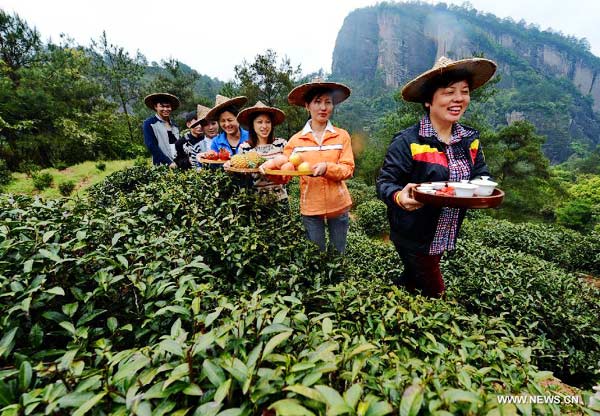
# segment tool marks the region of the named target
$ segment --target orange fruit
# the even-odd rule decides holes
[[[294,164],[291,162],[286,162],[279,168],[283,171],[294,171],[296,170]]]
[[[302,162],[297,168],[298,171],[301,172],[312,172],[312,168],[309,162]]]
[[[303,161],[303,160],[300,154],[298,153],[294,153],[289,157],[289,161],[295,165],[293,166],[297,166],[300,165]]]

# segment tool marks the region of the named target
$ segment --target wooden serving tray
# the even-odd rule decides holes
[[[223,168],[225,169],[224,170],[229,172],[242,173],[247,173],[249,174],[254,173],[258,173],[260,172],[258,168],[239,168],[228,166]]]
[[[227,162],[227,160],[214,160],[201,158],[199,161],[201,162],[199,163],[212,164],[223,164]]]
[[[303,171],[304,172],[297,171],[281,170],[265,169],[265,174],[271,175],[286,176],[310,176],[313,174],[312,171],[307,171],[309,172]]]
[[[448,207],[461,208],[480,209],[493,208],[499,206],[502,202],[505,195],[504,191],[498,188],[496,188],[490,196],[459,197],[444,195],[439,195],[424,193],[413,188],[413,195],[414,199],[425,204],[437,207]]]

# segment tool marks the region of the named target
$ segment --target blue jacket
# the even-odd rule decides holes
[[[162,120],[155,115],[145,120],[142,127],[143,129],[144,142],[152,156],[153,164],[157,165],[162,164],[169,164],[173,162],[175,157],[175,143],[179,136],[179,131],[176,125],[172,123],[172,134],[173,138],[170,138],[163,120]]]
[[[213,140],[211,146],[211,150],[218,152],[222,147],[229,151],[231,156],[237,154],[240,145],[245,142],[249,139],[249,135],[248,131],[240,127],[240,140],[237,146],[233,149],[227,140],[226,133],[222,132],[217,136]]]
[[[397,134],[388,148],[376,185],[378,197],[386,203],[390,228],[390,238],[396,245],[416,252],[427,253],[434,237],[441,210],[441,208],[425,205],[421,208],[411,212],[403,210],[394,202],[394,195],[409,183],[419,183],[433,181],[447,181],[449,177],[449,171],[443,143],[432,137],[423,137],[419,135],[419,122],[417,124]],[[484,159],[479,140],[479,134],[476,130],[465,127],[470,134],[462,139],[457,145],[462,146],[465,154],[471,166],[471,179],[483,175],[490,176],[489,171]],[[459,219],[459,227],[463,220],[466,210],[462,208]]]

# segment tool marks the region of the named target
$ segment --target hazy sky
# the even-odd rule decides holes
[[[182,61],[201,73],[227,81],[233,77],[233,67],[245,59],[251,61],[256,54],[272,48],[281,56],[287,55],[294,65],[301,64],[303,73],[309,73],[322,68],[328,73],[331,69],[331,58],[337,34],[347,14],[354,9],[375,4],[377,0],[301,0],[297,1],[237,0],[220,1],[196,0],[145,1],[129,0],[50,0],[0,0],[0,8],[7,12],[16,12],[32,26],[36,27],[44,39],[58,40],[61,33],[67,34],[79,44],[88,45],[91,38],[97,39],[104,29],[112,43],[122,46],[131,52],[138,50],[150,61],[172,58]],[[538,24],[542,30],[550,27],[565,34],[588,39],[595,55],[600,56],[600,0],[572,0],[568,2],[552,0],[471,0],[471,4],[478,10],[492,13],[501,18],[510,16],[517,21],[521,19]],[[447,0],[446,3],[463,4],[463,0]],[[439,1],[429,0],[432,4]]]

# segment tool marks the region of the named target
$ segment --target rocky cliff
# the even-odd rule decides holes
[[[570,112],[585,111],[586,105],[592,114],[572,114],[566,122],[571,125],[578,120],[586,120],[592,124],[567,126],[577,141],[585,142],[591,147],[598,143],[600,135],[600,59],[594,56],[575,40],[553,33],[543,32],[525,23],[499,19],[492,15],[460,7],[434,6],[417,3],[384,3],[376,6],[356,10],[347,16],[337,38],[333,54],[332,77],[358,84],[377,80],[389,88],[395,89],[425,70],[430,68],[437,58],[443,55],[456,59],[482,54],[498,63],[501,77],[500,88],[522,90],[530,87],[532,82],[548,83],[553,89],[567,80],[571,83],[564,92],[570,97]],[[534,121],[544,116],[518,107],[503,109],[508,115],[513,111],[523,112],[524,117]],[[566,151],[549,157],[555,161],[565,158],[570,152]],[[543,131],[552,142],[552,132]],[[570,142],[561,137],[561,142]]]

